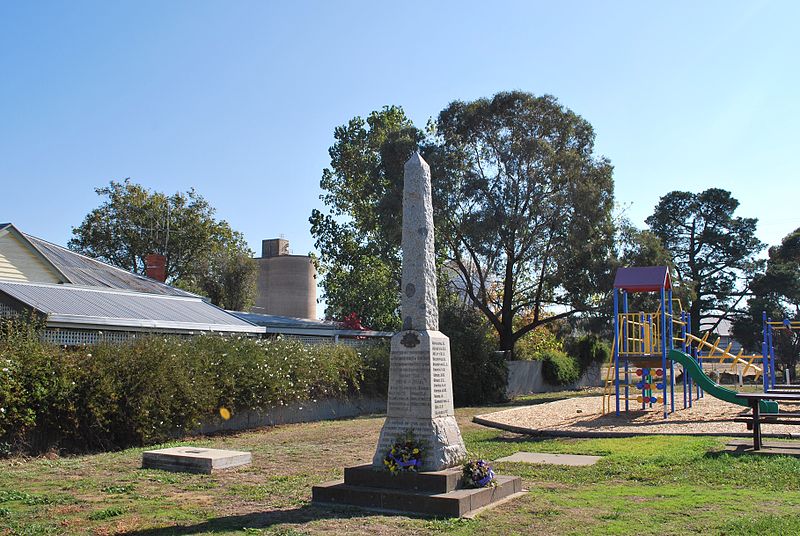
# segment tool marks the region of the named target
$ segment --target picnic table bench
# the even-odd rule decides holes
[[[767,392],[781,393],[800,393],[800,385],[775,385],[774,387],[767,390]]]
[[[737,396],[746,400],[751,409],[751,413],[747,414],[735,419],[734,422],[744,422],[748,424],[748,429],[753,429],[753,447],[756,451],[762,448],[761,426],[762,422],[766,423],[777,424],[800,425],[800,412],[767,414],[762,414],[759,407],[759,402],[763,400],[772,400],[778,402],[800,402],[800,393],[776,391],[771,391],[764,393],[738,393]]]

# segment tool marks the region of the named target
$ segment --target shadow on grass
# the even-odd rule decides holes
[[[201,523],[196,524],[144,529],[121,533],[127,536],[165,536],[192,535],[200,533],[212,533],[236,531],[241,531],[245,529],[266,529],[276,525],[289,524],[301,524],[319,520],[334,519],[347,519],[371,516],[390,515],[400,515],[416,518],[431,519],[430,515],[426,517],[403,513],[404,514],[371,511],[349,506],[321,506],[310,504],[291,510],[279,510],[213,518]]]
[[[706,453],[704,457],[708,459],[716,459],[726,456],[747,460],[764,459],[800,459],[800,441],[783,438],[777,438],[769,442],[765,437],[761,451],[754,451],[751,440],[743,440],[728,438],[727,446],[720,450],[713,450]]]
[[[455,409],[469,413],[467,415],[480,414],[518,407],[539,405],[569,399],[583,397],[598,396],[603,393],[590,390],[579,390],[575,391],[560,391],[552,393],[541,393],[537,394],[520,396],[505,402],[490,404],[483,404],[476,406],[459,406]]]
[[[503,436],[492,438],[491,442],[508,444],[531,443],[540,443],[550,441],[558,438],[543,436],[520,435],[522,436],[512,437]]]

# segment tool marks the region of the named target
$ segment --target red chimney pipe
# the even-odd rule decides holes
[[[149,254],[145,256],[145,265],[147,278],[148,277],[164,283],[166,279],[166,258],[164,255],[156,254]]]

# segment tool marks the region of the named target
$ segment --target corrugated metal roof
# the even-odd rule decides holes
[[[132,273],[125,270],[72,251],[68,249],[27,234],[21,233],[39,252],[75,285],[96,286],[118,289],[123,289],[155,294],[178,296],[197,297],[196,295],[141,275]]]
[[[275,315],[248,312],[234,311],[229,311],[231,314],[257,325],[270,326],[301,327],[307,327],[333,329],[340,327],[339,322],[305,319]]]
[[[617,270],[614,283],[614,288],[623,289],[629,292],[648,292],[659,291],[662,289],[668,290],[672,287],[668,268],[664,266],[652,266],[650,267],[622,267]]]
[[[196,297],[170,296],[114,289],[68,285],[58,285],[38,283],[24,283],[0,281],[0,291],[47,316],[47,325],[53,327],[112,327],[116,329],[187,331],[216,331],[250,333],[265,333],[264,328],[256,326]]]
[[[238,311],[228,311],[232,314],[259,326],[265,327],[267,333],[304,335],[302,334],[326,336],[332,337],[338,335],[348,337],[390,337],[395,333],[366,330],[353,330],[345,328],[340,322],[304,319],[298,318]]]

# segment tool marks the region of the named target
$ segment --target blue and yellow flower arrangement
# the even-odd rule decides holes
[[[384,458],[384,466],[391,473],[396,475],[402,472],[418,472],[421,467],[425,449],[423,443],[416,439],[412,430],[408,430],[396,438],[393,444]]]
[[[480,488],[497,485],[495,478],[495,473],[489,464],[483,460],[478,460],[474,461],[469,461],[463,465],[462,480],[464,487],[473,488]]]

